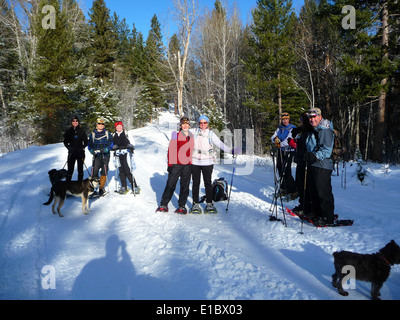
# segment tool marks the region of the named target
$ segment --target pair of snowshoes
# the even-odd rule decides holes
[[[206,207],[204,211],[203,210],[201,207],[199,203],[194,203],[190,211],[191,214],[202,214],[203,212],[206,214],[215,214],[217,213],[217,209],[215,207],[212,203],[207,203]]]
[[[121,187],[123,188],[119,188],[121,189],[114,191],[122,195],[124,195],[130,193],[135,195],[140,194],[140,188],[138,187],[134,187],[131,191],[129,188]]]
[[[180,208],[176,209],[174,213],[185,215],[187,214],[187,209],[184,207],[178,207]],[[156,213],[160,212],[162,212],[160,213],[165,212],[165,213],[169,211],[168,207],[166,206],[161,205],[156,209]]]

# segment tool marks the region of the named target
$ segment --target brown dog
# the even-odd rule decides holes
[[[88,214],[90,210],[89,207],[89,196],[93,193],[95,189],[99,187],[100,181],[99,177],[90,177],[82,181],[60,181],[53,185],[51,189],[49,200],[43,205],[49,205],[55,198],[52,208],[53,214],[56,214],[55,209],[56,204],[58,203],[57,211],[60,217],[64,217],[63,216],[60,211],[64,203],[67,194],[79,197],[81,197],[82,201],[82,208],[83,214]]]
[[[371,299],[375,300],[379,300],[380,290],[386,280],[389,276],[391,267],[395,264],[400,264],[400,248],[394,240],[391,240],[387,245],[374,254],[362,254],[345,251],[335,252],[333,253],[334,259],[334,264],[336,272],[332,275],[332,285],[338,289],[339,294],[347,296],[348,292],[344,291],[342,284],[342,279],[347,275],[342,272],[343,267],[350,266],[354,268],[355,272],[355,279],[368,282],[371,282]]]

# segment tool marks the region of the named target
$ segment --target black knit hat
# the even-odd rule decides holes
[[[79,123],[80,121],[78,117],[79,116],[74,115],[71,119],[71,123],[73,120],[77,120]]]

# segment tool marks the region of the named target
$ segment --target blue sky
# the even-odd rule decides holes
[[[171,10],[173,10],[173,0],[106,0],[107,7],[110,9],[112,15],[115,11],[120,18],[121,21],[124,17],[130,29],[132,29],[132,24],[135,23],[136,30],[141,32],[146,40],[149,30],[152,17],[156,14],[159,22],[160,22],[163,29],[168,24],[173,22],[167,20],[171,20]],[[247,23],[251,14],[251,10],[256,7],[257,0],[227,0],[230,6],[235,1],[239,8],[243,22]],[[200,9],[208,8],[210,11],[214,6],[215,0],[198,0]],[[296,12],[298,12],[305,0],[292,0]],[[83,0],[83,8],[86,12],[91,8],[93,1],[91,0]],[[224,3],[223,0],[220,2]]]

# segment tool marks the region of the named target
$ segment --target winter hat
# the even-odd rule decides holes
[[[313,108],[309,109],[308,113],[308,117],[312,117],[320,115],[322,115],[321,110],[321,109],[314,107],[316,108]]]
[[[187,123],[191,124],[190,123],[190,121],[188,117],[184,116],[182,118],[181,116],[180,123],[180,124]]]
[[[286,112],[284,112],[283,114],[282,112],[281,119],[281,120],[286,119],[290,119],[290,115]]]
[[[205,115],[201,115],[199,118],[198,122],[202,121],[200,120],[206,120],[204,121],[209,122],[209,118]]]
[[[115,128],[119,125],[123,126],[123,123],[121,121],[117,121],[115,124]]]

